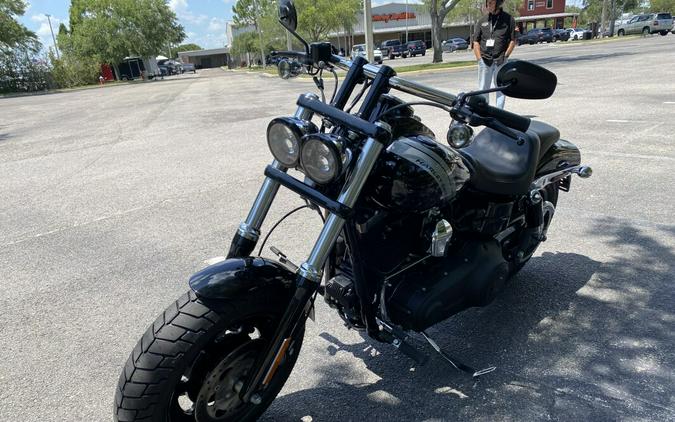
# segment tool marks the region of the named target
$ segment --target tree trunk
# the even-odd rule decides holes
[[[259,27],[257,23],[256,22],[255,27],[255,28],[258,34],[260,44],[261,62],[264,69],[266,66],[266,60],[265,56],[263,40],[262,36],[262,32]]]
[[[433,57],[433,63],[439,63],[443,61],[442,54],[442,38],[441,40],[442,19],[432,17],[432,35]]]

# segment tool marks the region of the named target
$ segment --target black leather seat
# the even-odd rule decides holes
[[[539,157],[543,156],[544,153],[560,139],[560,132],[554,127],[545,123],[537,121],[532,120],[529,128],[527,132],[536,135],[540,142],[540,153]]]
[[[486,128],[476,136],[469,146],[456,150],[461,154],[471,173],[470,185],[477,190],[488,193],[507,195],[517,195],[527,193],[534,176],[539,158],[540,148],[540,142],[535,131],[528,131],[525,135],[525,141],[520,145],[514,140],[492,129]]]

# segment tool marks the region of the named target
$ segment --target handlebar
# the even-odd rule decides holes
[[[389,79],[389,85],[391,88],[448,106],[452,106],[456,98],[456,96],[428,86],[394,76]],[[305,63],[310,59],[307,54],[303,52],[287,51],[272,51],[271,56],[282,56],[299,59]],[[348,71],[352,65],[352,61],[337,55],[332,55],[331,63],[344,70]],[[371,64],[367,64],[363,66],[363,73],[367,78],[374,79],[379,70],[379,66]]]
[[[469,98],[468,103],[472,110],[481,116],[494,118],[510,128],[523,132],[527,131],[531,123],[531,119],[520,115],[503,110],[499,108],[488,105],[488,104],[483,96],[476,96]]]
[[[390,88],[450,107],[454,105],[457,98],[455,95],[412,81],[395,76],[388,78],[388,84]],[[492,117],[510,128],[523,132],[527,131],[531,123],[531,119],[488,105],[483,96],[476,96],[469,99],[468,103],[473,112],[483,117]],[[306,53],[302,52],[284,51],[276,51],[271,54],[300,59],[305,63],[311,60]],[[348,71],[352,66],[352,61],[337,55],[332,55],[330,62],[341,69]],[[381,67],[368,63],[362,66],[363,75],[370,79],[374,79],[379,71]],[[349,122],[353,124],[356,122]]]

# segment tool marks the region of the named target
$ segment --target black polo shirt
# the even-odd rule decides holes
[[[498,65],[504,64],[505,58],[505,54],[508,48],[509,43],[516,40],[515,33],[516,26],[514,18],[510,15],[502,10],[496,15],[490,14],[485,15],[479,19],[476,25],[474,33],[473,40],[480,43],[481,56],[483,60],[487,65],[491,65],[493,61]],[[494,46],[488,47],[488,39],[494,39]]]

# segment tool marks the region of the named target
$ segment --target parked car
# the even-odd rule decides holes
[[[423,56],[425,56],[426,50],[426,44],[424,41],[420,40],[415,40],[417,41],[411,41],[406,44],[406,46],[408,50],[410,56],[414,57],[419,54]]]
[[[673,19],[671,13],[653,13],[634,16],[626,22],[620,25],[617,29],[617,35],[621,36],[633,34],[641,34],[645,35],[658,33],[664,36],[668,34],[668,32],[673,30]]]
[[[164,65],[158,65],[158,67],[160,71],[162,77],[170,75],[168,67]]]
[[[554,40],[557,41],[567,41],[571,38],[569,32],[564,29],[555,29],[553,33]]]
[[[540,42],[545,42],[550,43],[555,41],[554,32],[553,28],[548,27],[544,27],[546,28],[540,28]]]
[[[365,48],[365,44],[358,44],[353,46],[351,53],[351,58],[352,60],[359,56],[367,58],[367,53]],[[374,61],[378,64],[382,64],[383,58],[382,51],[378,48],[374,48]]]
[[[196,73],[196,69],[194,64],[190,63],[183,63],[181,64],[183,72],[189,72]]]
[[[399,57],[406,58],[408,55],[408,51],[405,45],[399,40],[387,40],[382,43],[380,47],[383,57],[387,57],[390,59],[394,59],[395,57]]]
[[[583,40],[584,36],[585,30],[580,28],[570,28],[566,30],[569,32],[569,39],[574,40]]]
[[[534,28],[529,31],[525,34],[520,37],[517,41],[519,45],[526,44],[534,44],[538,43],[545,42],[549,43],[554,41],[553,36],[553,30],[550,28]]]
[[[442,42],[442,51],[449,52],[453,52],[457,50],[464,50],[468,49],[468,44],[466,40],[462,38],[456,37],[451,38]]]
[[[539,38],[537,33],[533,31],[528,31],[528,32],[521,34],[517,39],[517,45],[521,45],[526,44],[533,45],[539,42]]]

